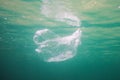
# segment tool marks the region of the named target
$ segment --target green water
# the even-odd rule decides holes
[[[119,80],[120,78],[120,14],[120,1],[118,0],[63,0],[63,2],[56,0],[56,2],[54,2],[55,6],[50,4],[52,11],[50,14],[50,17],[47,17],[40,12],[40,9],[43,4],[43,0],[0,0],[0,55],[0,80]],[[57,6],[60,2],[63,3],[66,8],[70,9],[71,12],[80,19],[80,24],[81,22],[80,29],[82,30],[81,43],[78,47],[76,56],[68,60],[60,62],[46,62],[41,58],[43,57],[34,50],[37,48],[33,40],[33,37],[36,31],[41,29],[45,29],[46,28],[51,30],[57,34],[61,36],[65,36],[70,34],[74,32],[77,28],[60,21],[56,21],[53,17],[57,11],[56,10]]]

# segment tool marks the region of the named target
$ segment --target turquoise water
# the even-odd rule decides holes
[[[120,70],[120,34],[119,36],[120,30],[120,10],[119,6],[120,1],[118,0],[112,1],[114,0],[65,0],[61,1],[57,0],[44,0],[48,2],[46,3],[42,0],[0,0],[0,28],[1,26],[0,33],[0,70],[1,80],[119,80]],[[80,42],[76,48],[76,55],[68,60],[57,62],[47,62],[43,60],[44,56],[34,50],[38,47],[33,40],[33,37],[38,30],[48,29],[58,35],[62,37],[70,35],[75,32],[79,27],[82,32],[82,34],[80,38]],[[64,13],[70,15],[64,18],[63,12]],[[44,6],[47,6],[46,9],[41,8]],[[69,17],[69,16],[74,16],[73,18]],[[44,12],[45,9],[48,13]],[[57,17],[54,16],[57,15]]]

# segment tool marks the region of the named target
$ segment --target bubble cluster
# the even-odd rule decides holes
[[[57,35],[51,31],[47,29],[42,29],[44,30],[38,30],[35,34],[33,38],[34,41],[38,47],[35,51],[39,53],[41,53],[44,58],[45,61],[50,62],[57,62],[66,60],[73,57],[74,56],[75,56],[77,48],[80,42],[81,31],[82,30],[78,29],[72,34],[68,36],[62,37],[61,37]]]
[[[63,0],[43,0],[42,3],[41,8],[40,9],[42,14],[46,17],[50,19],[54,19],[56,21],[62,22],[67,24],[71,26],[78,26],[76,27],[80,26],[80,22],[79,18],[75,16],[73,12],[71,11],[70,6],[72,5],[66,3],[69,3],[69,0],[61,1]]]
[[[42,54],[40,54],[44,59],[45,61],[50,62],[55,62],[64,61],[71,58],[76,55],[77,48],[80,43],[81,31],[79,27],[76,31],[71,34],[67,36],[62,37],[52,31],[48,29],[44,29],[36,31],[36,32],[33,38],[34,41],[37,46],[38,47],[34,50],[37,52]],[[80,21],[78,17],[73,14],[66,4],[67,2],[62,1],[58,0],[43,0],[41,6],[41,13],[47,18],[52,19],[56,21],[65,23],[72,27],[72,26],[77,27],[81,26],[80,25]]]

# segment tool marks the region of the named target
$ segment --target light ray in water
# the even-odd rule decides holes
[[[71,58],[76,55],[77,48],[81,41],[80,42],[81,33],[81,29],[79,28],[77,30],[70,35],[62,37],[48,29],[44,29],[36,31],[35,35],[34,35],[33,39],[36,45],[38,46],[37,49],[35,49],[36,52],[41,53],[41,54],[45,60],[45,61],[50,62],[55,62],[64,61]],[[70,9],[65,6],[63,1],[57,0],[43,0],[43,4],[41,6],[41,13],[46,17],[54,20],[57,21],[66,23],[70,26],[78,27],[80,26],[80,21],[78,17],[73,14],[70,10]],[[62,7],[61,5],[62,3]]]

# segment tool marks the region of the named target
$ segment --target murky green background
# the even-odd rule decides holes
[[[46,28],[50,29],[58,34],[63,36],[71,33],[75,31],[77,29],[75,28],[67,25],[67,24],[52,20],[45,17],[40,13],[40,8],[42,4],[42,0],[0,0],[0,73],[1,77],[0,80],[120,80],[120,0],[63,0],[64,4],[65,2],[66,7],[70,8],[73,12],[81,21],[82,36],[81,41],[82,44],[78,47],[77,51],[77,55],[73,58],[66,61],[56,63],[52,63],[44,62],[39,54],[35,52],[35,48],[38,47],[34,44],[33,40],[33,36],[34,34],[37,30]]]

